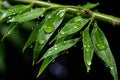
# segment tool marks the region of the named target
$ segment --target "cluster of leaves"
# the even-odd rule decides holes
[[[69,50],[68,49],[73,47],[78,41],[82,41],[84,49],[84,62],[86,66],[87,70],[87,72],[89,72],[91,64],[92,64],[92,59],[95,52],[99,58],[103,61],[108,68],[109,68],[110,72],[115,80],[118,80],[118,77],[117,70],[114,58],[111,51],[107,40],[104,34],[100,28],[98,27],[97,23],[94,19],[94,17],[86,18],[85,18],[80,15],[75,15],[71,17],[70,16],[70,21],[67,17],[68,13],[66,13],[66,9],[64,8],[57,8],[53,9],[50,7],[41,7],[33,8],[34,3],[29,5],[17,5],[13,6],[6,10],[1,10],[0,13],[0,22],[2,23],[6,23],[4,22],[10,23],[9,27],[8,27],[3,36],[2,41],[10,34],[14,31],[15,27],[16,28],[24,22],[36,19],[37,18],[44,15],[44,20],[43,18],[31,33],[23,48],[23,54],[25,50],[25,49],[35,43],[34,49],[33,52],[33,65],[43,60],[42,64],[38,73],[37,77],[39,77],[46,68],[55,58],[64,53],[65,50]],[[88,9],[90,9],[96,6],[96,4],[87,4],[83,6],[83,8]],[[62,21],[66,19],[67,20],[64,26],[63,27],[59,26],[64,22]],[[78,37],[74,36],[77,32],[79,35]],[[42,55],[42,57],[38,57],[41,55]],[[48,46],[50,47],[45,47]]]

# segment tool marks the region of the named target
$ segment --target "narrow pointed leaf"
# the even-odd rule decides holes
[[[36,41],[39,33],[39,31],[41,28],[44,22],[44,20],[38,24],[39,25],[35,27],[35,28],[30,35],[24,46],[23,51],[24,53],[24,50],[28,47],[34,42]]]
[[[5,38],[10,34],[12,34],[10,33],[14,31],[13,30],[17,27],[18,23],[11,23],[10,25],[4,34],[2,40],[3,42],[4,38]]]
[[[1,20],[9,16],[14,15],[21,12],[23,9],[27,7],[27,5],[17,5],[15,6],[14,6],[5,11],[1,17],[0,16],[0,20]]]
[[[62,51],[66,50],[70,48],[75,45],[75,43],[80,39],[78,38],[74,39],[73,39],[65,41],[57,42],[57,44],[56,44],[52,47],[43,55],[42,59],[46,58],[50,56],[55,55],[61,52]]]
[[[100,4],[98,3],[88,3],[82,6],[82,7],[86,9],[91,9],[96,7]]]
[[[84,60],[87,70],[87,72],[89,72],[91,64],[92,64],[93,53],[94,51],[93,46],[90,35],[89,34],[89,29],[87,27],[83,32],[82,36],[83,36],[82,40],[84,49]]]
[[[59,47],[59,49],[61,49],[61,51],[59,50],[59,52],[56,52],[56,50],[54,50],[55,52],[54,54],[50,55],[45,58],[45,57],[38,73],[37,77],[39,77],[42,73],[52,61],[61,54],[60,52],[63,51],[63,49]],[[59,40],[57,41],[57,43],[55,43],[54,47],[55,47],[55,45],[61,44],[64,43],[65,44],[67,42],[67,43],[69,42],[72,43],[74,45],[79,39],[77,38],[76,39],[68,40],[64,42],[65,39],[65,37],[64,38],[62,38],[62,40],[60,39],[62,41],[58,42]],[[46,53],[49,51],[49,50],[53,48],[52,46]],[[69,45],[68,43],[67,45]],[[64,49],[65,49],[65,46]],[[73,42],[72,41],[73,41]],[[63,47],[63,46],[62,46]],[[68,46],[67,46],[68,47]],[[69,46],[70,47],[70,46]]]
[[[73,18],[69,21],[68,22],[58,34],[56,37],[58,38],[69,35],[73,34],[81,30],[85,25],[85,23],[86,25],[89,20],[90,19],[88,19],[80,17],[82,16],[78,16]]]
[[[9,22],[22,22],[30,20],[32,20],[39,17],[41,15],[46,11],[46,8],[37,8],[30,10],[30,11],[16,16],[9,20]]]
[[[113,56],[111,51],[107,40],[104,34],[101,30],[97,25],[95,22],[94,29],[92,30],[92,34],[91,35],[95,50],[97,55],[100,59],[104,61],[105,65],[108,66],[109,69],[111,74],[112,74],[112,75],[114,79],[114,80],[118,80],[118,76],[116,64],[114,58],[114,56]]]
[[[44,59],[42,64],[37,75],[37,77],[39,77],[47,67],[57,56],[60,56],[58,55],[53,55],[51,56],[50,56]]]
[[[34,50],[33,61],[33,65],[39,55],[41,51],[49,39],[55,31],[59,26],[61,23],[64,17],[65,11],[64,9],[59,9],[53,12],[53,13],[46,17],[45,21],[42,27],[39,31],[38,38],[37,38]],[[49,29],[51,29],[52,27],[52,30],[49,31]]]

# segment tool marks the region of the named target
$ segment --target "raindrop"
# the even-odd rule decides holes
[[[66,42],[67,41],[62,42],[65,44]]]
[[[42,14],[41,17],[44,17],[44,14]]]
[[[47,53],[52,53],[50,51]]]
[[[56,47],[57,47],[57,45],[53,45]]]
[[[78,18],[78,17],[74,19],[74,22],[79,22],[81,19],[81,17]]]
[[[89,52],[89,49],[86,49],[87,52]]]
[[[111,70],[115,69],[113,68],[115,67],[110,67]]]
[[[62,12],[62,14],[61,12],[59,16],[62,17],[64,16],[64,12]]]
[[[63,35],[66,33],[62,31],[60,33]]]
[[[8,19],[11,19],[13,17],[9,16]]]
[[[100,44],[95,45],[97,46],[98,50],[104,50],[109,46],[101,44]]]
[[[83,45],[85,49],[86,46],[87,45]]]
[[[92,65],[91,64],[90,60],[89,62],[87,62],[88,65]]]
[[[74,28],[78,29],[77,25],[76,27],[75,25]]]
[[[39,44],[44,44],[45,40],[41,40],[40,39]]]
[[[45,26],[44,29],[45,32],[49,34],[54,31],[54,27],[52,26],[53,27],[49,26]]]
[[[33,48],[33,45],[32,45],[28,48]]]
[[[56,50],[59,49],[55,47],[54,49]]]
[[[33,30],[34,30],[33,26],[32,29]]]
[[[51,16],[46,17],[49,18],[51,18]]]

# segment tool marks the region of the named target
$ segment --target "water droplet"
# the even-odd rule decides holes
[[[55,50],[59,49],[55,47],[54,50]]]
[[[49,18],[51,18],[51,16],[46,17]]]
[[[87,45],[83,45],[85,49],[86,46]]]
[[[41,40],[40,39],[39,44],[44,44],[45,40]]]
[[[54,47],[57,47],[57,45],[54,45]]]
[[[42,14],[41,17],[44,17],[44,14]]]
[[[89,65],[91,65],[91,62],[89,61],[86,63]]]
[[[60,33],[63,35],[66,33],[62,31]]]
[[[45,32],[49,34],[54,31],[54,27],[52,26],[45,26],[44,29]]]
[[[109,46],[102,44],[98,44],[96,45],[98,49],[99,50],[104,50]]]
[[[13,18],[9,20],[11,22],[15,20],[15,18]]]
[[[87,52],[89,52],[89,49],[86,49]]]
[[[47,53],[52,53],[50,51]]]
[[[78,29],[77,25],[76,27],[75,25],[74,28]]]
[[[33,26],[32,29],[33,30],[34,30]]]
[[[78,17],[74,19],[74,22],[79,22],[81,19],[81,17]]]
[[[66,42],[67,41],[62,42],[65,44]]]
[[[62,12],[62,14],[61,12],[59,16],[62,17],[64,16],[64,12]]]
[[[115,69],[113,68],[115,67],[110,67],[111,70]]]
[[[32,45],[28,48],[33,48],[33,45]]]
[[[87,70],[88,73],[90,71],[90,67],[88,67]]]
[[[11,32],[8,32],[8,36],[10,33]]]

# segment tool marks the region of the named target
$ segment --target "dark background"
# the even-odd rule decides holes
[[[56,59],[53,63],[51,63],[42,75],[37,79],[35,77],[36,74],[39,68],[39,65],[37,65],[33,67],[32,68],[30,59],[32,58],[32,51],[29,51],[29,54],[21,54],[21,51],[19,50],[14,46],[7,40],[5,40],[8,46],[6,46],[7,50],[6,59],[6,73],[3,74],[1,79],[5,80],[99,80],[113,80],[113,78],[109,72],[109,71],[104,65],[102,61],[95,55],[94,54],[93,63],[91,69],[89,73],[86,73],[86,69],[84,64],[83,57],[82,47],[79,45],[71,49],[70,48],[69,54],[62,55]],[[100,4],[97,8],[97,9],[99,12],[120,17],[120,13],[119,2],[118,0],[51,0],[51,2],[68,5],[82,5],[88,3],[86,2],[94,3],[99,2]],[[117,65],[118,70],[118,74],[120,74],[120,59],[119,61],[120,55],[120,45],[119,47],[120,41],[119,37],[120,31],[120,26],[113,26],[113,25],[102,22],[99,22],[99,25],[105,34],[107,38],[111,49],[115,58]],[[28,59],[25,58],[27,55]]]

